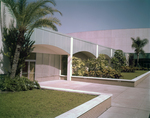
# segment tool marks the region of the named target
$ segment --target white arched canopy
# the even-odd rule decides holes
[[[62,49],[55,46],[43,44],[38,44],[34,45],[34,50],[31,52],[41,53],[54,54],[64,55],[68,55],[68,53]]]
[[[72,55],[74,56],[82,59],[95,58],[95,54],[94,56],[92,53],[85,51],[81,51],[83,52],[78,52]]]

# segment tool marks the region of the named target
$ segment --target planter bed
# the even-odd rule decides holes
[[[121,79],[107,78],[90,77],[80,76],[73,76],[71,77],[72,81],[80,81],[85,82],[96,83],[103,84],[116,85],[123,86],[134,87],[136,86],[147,77],[150,75],[150,71],[147,72],[131,80]],[[61,76],[61,79],[65,80],[66,78],[66,76]]]
[[[96,92],[83,91],[70,89],[57,88],[53,87],[41,86],[41,88],[45,89],[56,90],[70,92],[81,93],[85,94],[98,95],[98,97],[96,97],[91,100],[87,101],[87,102],[80,105],[60,115],[55,118],[86,118],[88,117],[93,118],[97,118],[99,116],[108,109],[111,105],[111,96],[113,95],[109,94],[103,94]]]

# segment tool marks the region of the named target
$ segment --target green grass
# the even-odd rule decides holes
[[[64,92],[60,91],[46,90],[40,90],[34,89],[34,90],[18,92],[0,93],[0,118],[53,118],[75,107],[97,96],[92,95],[90,95],[75,93]]]
[[[126,79],[131,80],[138,76],[139,76],[149,71],[137,70],[133,73],[129,73],[125,72],[120,73],[124,76],[122,77],[120,78],[122,79]]]

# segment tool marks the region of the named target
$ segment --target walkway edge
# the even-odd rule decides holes
[[[98,95],[98,97],[96,97],[91,100],[87,101],[87,102],[80,105],[60,115],[55,118],[78,118],[76,117],[82,118],[89,117],[89,116],[93,118],[97,118],[99,116],[111,106],[111,100],[112,94],[104,94],[97,92],[84,91],[78,90],[69,89],[59,88],[53,87],[41,86],[42,89],[59,90],[59,91],[72,92],[81,93],[85,94]]]
[[[138,85],[140,83],[148,76],[149,76],[150,72],[150,71],[147,72],[137,77],[132,79],[132,80],[121,79],[107,78],[90,77],[82,76],[72,76],[72,81],[74,81],[87,82],[92,83],[104,84],[111,85],[116,85],[121,86],[134,87]],[[61,76],[61,80],[65,80],[65,76]]]

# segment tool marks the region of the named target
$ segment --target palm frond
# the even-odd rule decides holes
[[[54,18],[52,17],[43,19],[43,17],[49,15],[53,16],[55,12],[61,13],[59,14],[62,15],[62,13],[56,9],[53,8],[47,5],[47,3],[50,3],[55,6],[56,4],[54,0],[38,0],[34,2],[27,3],[27,0],[1,0],[9,9],[9,10],[13,16],[14,15],[16,21],[17,27],[21,32],[21,30],[30,33],[32,32],[34,28],[41,27],[51,27],[52,29],[57,31],[57,29],[55,25],[61,25],[60,21],[56,18]],[[31,31],[26,31],[29,30]]]
[[[148,39],[145,39],[141,40],[140,37],[137,37],[136,40],[133,38],[131,38],[132,42],[132,48],[136,48],[135,49],[136,54],[142,53],[143,55],[144,53],[143,47],[148,43]]]
[[[34,16],[34,13],[38,11],[38,9],[39,11],[42,6],[43,8],[46,3],[50,3],[54,5],[54,7],[56,3],[52,0],[37,0],[39,1],[29,3],[27,7],[26,8],[26,13],[25,18],[26,16],[27,21],[30,21],[31,16]]]
[[[142,44],[143,47],[149,42],[148,39],[143,39]]]
[[[56,10],[54,8],[54,11],[51,7],[47,8],[49,7],[40,9],[39,10],[34,12],[35,13],[31,15],[33,16],[29,16],[29,19],[25,18],[25,22],[23,23],[28,24],[29,24],[36,21],[36,20],[41,18],[49,14],[53,15]]]
[[[54,14],[54,12],[58,12],[62,17],[62,13],[58,10],[46,5],[43,5],[42,8],[44,8],[44,9],[49,11],[53,16]]]
[[[140,51],[140,53],[144,56],[145,56],[145,52],[142,48]]]
[[[23,15],[24,13],[25,8],[27,4],[27,1],[25,0],[19,0],[17,4],[18,6],[18,11],[20,15]]]
[[[60,21],[56,18],[50,17],[49,18],[41,19],[38,20],[30,26],[29,25],[30,29],[30,32],[32,32],[34,28],[43,27],[47,27],[51,28],[56,31],[58,31],[56,25],[54,24],[61,25]]]

